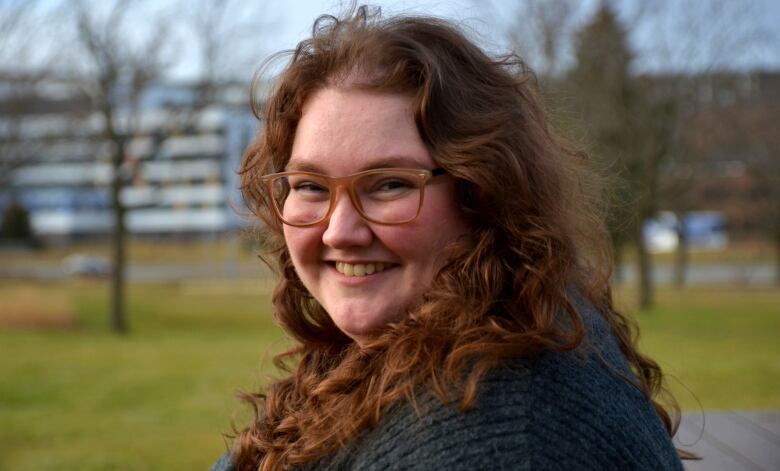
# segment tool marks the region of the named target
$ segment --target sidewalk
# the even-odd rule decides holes
[[[701,413],[690,412],[683,414],[681,425],[675,440],[676,446],[693,452],[704,458],[700,461],[684,461],[687,471],[780,471],[780,411],[720,411],[718,412],[704,412],[703,427]]]

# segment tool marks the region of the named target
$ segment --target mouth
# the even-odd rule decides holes
[[[395,264],[381,262],[359,263],[335,262],[335,267],[338,272],[348,277],[364,277],[382,272],[398,265]]]

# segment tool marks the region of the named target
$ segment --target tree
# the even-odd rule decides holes
[[[264,2],[240,2],[232,0],[189,0],[182,3],[185,23],[193,38],[193,43],[197,49],[200,66],[198,81],[198,96],[195,109],[214,103],[216,94],[220,87],[231,80],[245,80],[259,64],[261,37],[268,32],[263,13]]]
[[[0,0],[0,79],[4,86],[2,97],[0,97],[0,188],[5,187],[16,169],[28,161],[40,149],[40,143],[26,138],[22,133],[22,127],[36,100],[35,91],[37,84],[48,76],[44,70],[33,70],[26,60],[34,43],[33,36],[36,31],[45,26],[44,21],[36,16],[36,9],[39,2],[32,0]]]
[[[681,216],[691,208],[686,194],[698,177],[687,161],[693,158],[680,146],[686,118],[696,111],[698,94],[710,85],[714,75],[738,62],[748,50],[754,52],[777,36],[750,25],[756,23],[748,20],[757,16],[756,5],[714,0],[705,2],[693,10],[687,3],[674,0],[660,0],[653,2],[602,0],[589,24],[593,24],[605,9],[609,9],[623,31],[631,31],[633,41],[630,51],[638,60],[628,62],[626,80],[637,82],[629,96],[636,98],[632,118],[642,115],[651,122],[643,123],[636,119],[624,120],[626,137],[631,126],[647,146],[645,169],[647,173],[643,187],[644,208],[658,208],[661,202]],[[517,0],[516,18],[508,34],[510,42],[538,71],[546,99],[553,105],[552,116],[562,128],[577,135],[579,123],[569,110],[571,102],[578,102],[581,113],[590,112],[582,104],[577,87],[561,88],[560,78],[571,78],[573,69],[568,52],[574,48],[577,61],[583,59],[583,35],[575,33],[592,11],[580,2],[565,0]],[[637,207],[622,202],[631,200],[632,184],[612,188],[614,204],[610,217],[611,233],[615,237],[616,279],[620,274],[620,249],[627,240],[640,237],[629,233],[639,231]],[[684,284],[687,261],[687,243],[680,231],[676,268],[677,284]],[[602,44],[588,44],[592,54],[597,55]],[[593,117],[587,114],[578,121],[590,121]],[[614,155],[601,160],[615,163]],[[618,167],[605,165],[611,173]],[[601,148],[594,141],[591,150]],[[634,223],[626,222],[627,217],[633,218]],[[620,39],[626,44],[625,32]],[[590,103],[597,100],[585,97]]]
[[[16,169],[28,162],[41,148],[41,142],[24,135],[23,128],[37,100],[35,89],[36,85],[44,78],[44,74],[20,74],[10,76],[0,77],[7,89],[0,104],[0,188],[4,188],[9,184]]]
[[[671,0],[659,0],[653,4],[653,10],[645,9],[635,23],[650,40],[638,42],[645,67],[652,71],[652,81],[645,81],[643,88],[653,100],[664,100],[665,120],[672,125],[656,136],[667,152],[658,174],[659,200],[682,221],[687,212],[694,209],[690,191],[702,177],[702,172],[691,171],[705,162],[697,162],[703,157],[687,147],[685,137],[691,117],[700,113],[703,103],[699,98],[703,94],[719,92],[721,79],[734,73],[723,73],[734,68],[744,59],[777,39],[777,34],[756,25],[755,18],[765,12],[758,11],[759,4],[718,0],[703,2],[694,9],[688,3]],[[682,224],[677,224],[678,242],[675,259],[675,285],[680,288],[685,284],[688,261],[688,241]],[[713,134],[706,137],[717,140],[718,136]]]
[[[515,11],[515,21],[508,33],[510,44],[526,60],[530,63],[539,74],[540,83],[545,100],[550,107],[551,117],[564,132],[573,136],[579,141],[588,141],[588,137],[582,137],[582,120],[570,112],[571,104],[570,95],[579,93],[566,82],[571,70],[570,51],[578,40],[578,30],[589,11],[582,3],[575,0],[520,0]],[[629,226],[626,222],[632,215],[631,207],[622,203],[628,196],[624,187],[620,185],[613,185],[611,196],[614,202],[608,223],[615,248],[615,279],[620,280],[622,276],[622,249]],[[634,24],[643,16],[644,4],[640,3],[633,10],[624,8],[628,17],[627,24]],[[613,126],[619,127],[623,121],[616,121]],[[604,103],[614,101],[610,95]],[[610,174],[615,168],[607,168]],[[610,5],[602,1],[602,6]],[[621,40],[625,42],[625,33]]]
[[[751,158],[748,163],[749,169],[758,183],[759,188],[764,188],[763,199],[767,207],[767,219],[764,223],[765,229],[775,248],[775,283],[780,287],[780,140],[775,127],[780,117],[780,106],[766,106],[760,113],[756,120],[757,132],[749,148],[751,152]]]
[[[127,331],[124,301],[126,252],[125,243],[126,234],[125,217],[126,209],[121,198],[122,190],[129,176],[128,144],[139,125],[140,102],[149,85],[160,78],[172,62],[167,55],[171,39],[169,27],[171,19],[162,13],[146,16],[145,24],[150,26],[144,35],[134,34],[129,28],[129,18],[133,8],[139,8],[139,3],[126,0],[116,0],[102,15],[96,5],[79,0],[71,6],[78,41],[88,62],[81,75],[81,82],[86,92],[90,97],[95,111],[102,119],[102,137],[111,145],[110,160],[113,173],[110,188],[113,222],[112,239],[111,324],[114,331],[121,334]]]
[[[692,158],[680,144],[680,135],[685,132],[685,117],[694,113],[698,105],[697,94],[705,87],[711,87],[717,72],[730,65],[738,51],[765,40],[763,32],[744,28],[745,10],[722,1],[714,1],[695,11],[677,2],[667,2],[653,14],[639,7],[632,13],[631,27],[645,32],[652,40],[644,42],[641,50],[643,66],[656,70],[651,74],[639,74],[625,32],[608,2],[603,2],[593,19],[578,33],[575,52],[577,63],[567,77],[574,99],[585,116],[595,156],[604,159],[605,166],[616,172],[621,182],[612,192],[614,202],[610,225],[618,259],[623,243],[630,242],[637,246],[640,284],[639,305],[646,308],[653,304],[650,256],[645,245],[642,228],[644,220],[654,217],[662,200],[682,218],[687,209],[685,193],[699,174],[678,171],[690,167],[688,160]],[[681,225],[677,261],[677,284],[683,285],[687,256],[687,245]],[[663,72],[664,67],[684,69],[674,74]]]
[[[591,139],[593,156],[615,177],[610,181],[609,195],[611,204],[607,222],[616,253],[619,254],[626,242],[632,242],[637,247],[640,286],[639,293],[639,306],[647,309],[652,303],[651,261],[643,235],[643,221],[655,215],[658,187],[658,171],[666,151],[664,138],[659,139],[669,125],[664,119],[670,112],[668,103],[664,101],[652,102],[643,94],[638,82],[630,73],[633,57],[628,45],[627,36],[610,7],[603,3],[592,20],[577,34],[576,65],[568,74],[567,83],[576,104],[583,116],[586,135]]]
[[[712,103],[700,109],[688,122],[690,130],[685,136],[690,153],[703,161],[725,155],[731,160],[738,159],[741,165],[732,172],[730,185],[725,185],[732,198],[740,198],[730,205],[744,218],[744,225],[734,228],[744,236],[767,238],[775,248],[775,267],[776,281],[780,285],[780,136],[775,129],[780,116],[780,103],[762,94],[761,74],[738,76],[744,82],[752,83],[752,91],[728,104]],[[730,180],[722,178],[726,183]]]
[[[0,240],[19,241],[33,244],[34,238],[30,224],[29,213],[21,204],[16,201],[12,201],[10,205],[3,211],[0,220]]]
[[[565,50],[573,36],[576,24],[576,20],[582,11],[582,3],[575,0],[524,0],[519,2],[514,13],[517,22],[508,31],[509,41],[512,46],[537,72],[543,79],[553,77],[565,71]]]

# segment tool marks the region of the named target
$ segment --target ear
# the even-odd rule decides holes
[[[477,211],[477,205],[476,190],[471,182],[457,178],[456,183],[456,196],[459,206],[467,216],[472,217]]]

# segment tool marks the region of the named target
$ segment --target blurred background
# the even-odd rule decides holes
[[[276,373],[270,359],[288,345],[284,335],[273,323],[269,299],[274,280],[257,257],[253,220],[245,214],[236,173],[243,150],[261,126],[249,108],[250,80],[265,58],[304,39],[317,15],[344,11],[340,1],[256,2],[246,0],[136,1],[0,0],[0,469],[205,469],[226,449],[222,434],[252,418],[235,396],[237,390],[257,390]],[[738,411],[767,442],[779,445],[780,373],[780,88],[780,4],[772,0],[533,0],[376,2],[387,13],[422,13],[458,21],[490,53],[517,52],[533,67],[554,122],[575,145],[584,148],[606,177],[616,262],[614,285],[619,308],[636,319],[642,331],[641,346],[667,371],[671,390],[685,412]],[[765,458],[736,450],[745,469],[779,469]],[[276,69],[272,67],[260,82],[260,94]],[[688,442],[708,437],[692,429]]]

